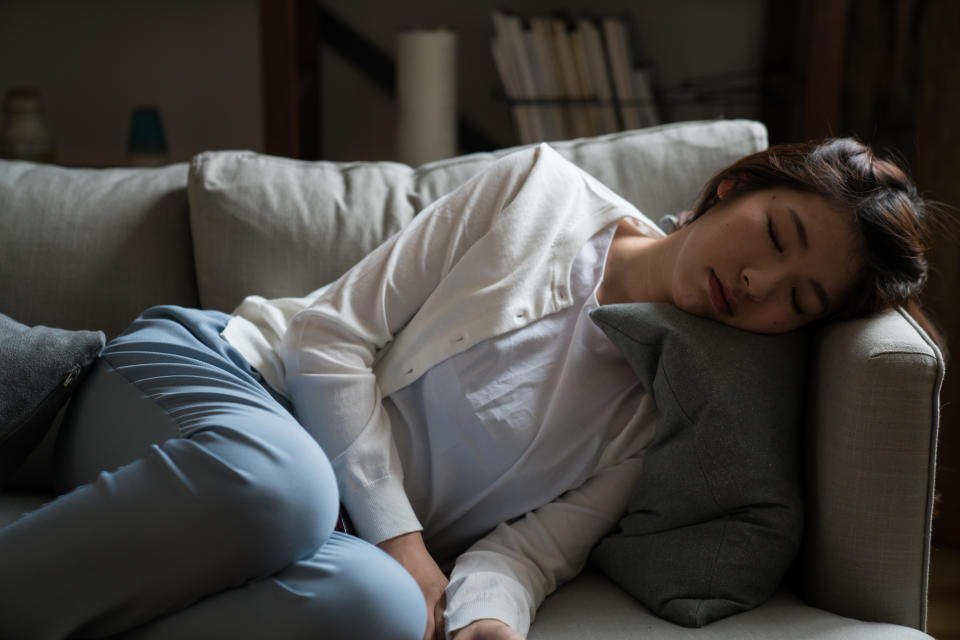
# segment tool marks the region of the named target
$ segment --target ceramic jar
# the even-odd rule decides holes
[[[21,88],[8,91],[3,104],[3,123],[0,132],[0,158],[27,160],[38,162],[53,162],[55,154],[52,135],[43,112],[43,107],[39,92],[35,89]]]

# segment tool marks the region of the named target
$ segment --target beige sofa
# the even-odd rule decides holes
[[[414,169],[398,163],[311,163],[231,151],[203,153],[190,163],[152,169],[82,170],[0,160],[0,311],[22,322],[69,328],[101,329],[112,337],[148,305],[168,303],[230,310],[248,292],[274,296],[301,294],[334,278],[410,219],[427,202],[448,191],[505,151],[449,159]],[[802,555],[779,593],[759,608],[692,630],[659,619],[589,566],[582,575],[547,598],[531,628],[530,640],[661,638],[864,638],[925,638],[926,594],[939,392],[944,366],[936,348],[905,312],[894,311],[878,316],[829,326],[818,337],[809,387],[804,455],[806,526]],[[752,121],[714,121],[676,124],[596,138],[555,143],[554,147],[656,219],[689,205],[699,186],[721,165],[767,145],[765,127]],[[54,430],[17,476],[18,487],[0,493],[0,524],[49,500],[48,478]]]

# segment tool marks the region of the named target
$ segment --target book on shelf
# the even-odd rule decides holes
[[[640,118],[644,126],[653,126],[661,123],[659,112],[656,103],[652,87],[651,70],[649,67],[637,67],[632,70],[631,77],[634,94],[639,106],[640,114]]]
[[[534,97],[544,99],[541,113],[546,123],[545,132],[547,139],[558,139],[564,137],[568,124],[569,117],[566,106],[561,102],[564,95],[561,72],[554,50],[554,46],[548,18],[542,17],[535,17],[530,19],[530,28],[526,33],[534,76],[539,80],[538,92]]]
[[[573,44],[566,20],[559,18],[550,18],[550,25],[555,53],[555,59],[558,64],[560,72],[562,90],[562,95],[566,101],[567,127],[568,137],[585,137],[593,134],[585,107],[586,100],[589,96],[584,87],[574,59]]]
[[[494,32],[491,48],[494,62],[522,143],[597,135],[627,128],[636,128],[660,123],[649,68],[634,66],[626,19],[618,16],[568,18],[560,15],[536,15],[525,17],[499,9],[492,12]]]
[[[606,49],[608,54],[615,96],[618,106],[621,122],[626,129],[634,129],[642,126],[639,109],[632,89],[631,68],[631,61],[628,36],[625,23],[621,18],[613,17],[602,18],[602,28]]]
[[[586,128],[591,136],[603,133],[598,111],[600,107],[592,101],[597,97],[597,92],[594,86],[595,82],[591,75],[590,67],[588,62],[583,33],[579,24],[575,24],[569,31],[570,44],[573,64],[576,70],[576,75],[579,81],[581,96],[584,100],[582,107],[582,115],[586,123]]]
[[[580,63],[587,67],[587,72],[592,90],[591,94],[596,100],[596,114],[599,134],[614,132],[621,128],[619,124],[617,115],[607,59],[599,29],[595,22],[586,18],[580,18],[577,22],[577,28],[582,40],[584,53],[584,60]]]
[[[495,34],[492,46],[494,55],[508,99],[514,102],[513,113],[522,141],[546,140],[538,107],[533,104],[536,93],[533,75],[528,58],[520,18],[498,10],[493,13]]]

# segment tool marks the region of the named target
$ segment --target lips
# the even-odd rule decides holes
[[[711,270],[710,279],[710,294],[711,300],[717,312],[723,315],[734,315],[735,306],[724,286],[717,276],[715,272]]]

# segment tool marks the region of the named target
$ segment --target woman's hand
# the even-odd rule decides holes
[[[405,534],[383,541],[377,545],[401,564],[414,578],[422,590],[427,606],[427,626],[423,640],[444,640],[445,634],[443,615],[446,607],[445,591],[448,580],[425,547],[420,531]]]
[[[456,640],[525,640],[520,634],[505,623],[497,619],[482,619],[473,622],[454,633],[452,637]]]

